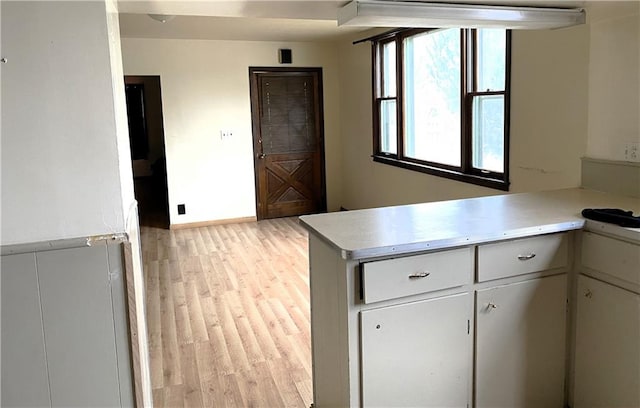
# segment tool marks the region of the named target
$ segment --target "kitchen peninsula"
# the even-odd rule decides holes
[[[304,216],[299,219],[309,231],[314,407],[431,406],[487,407],[504,406],[586,407],[599,401],[609,406],[640,406],[640,266],[640,230],[586,220],[580,214],[583,208],[620,208],[640,212],[640,199],[581,189],[570,189],[544,192],[516,194]],[[594,368],[607,360],[607,371]],[[616,310],[616,319],[601,310]]]

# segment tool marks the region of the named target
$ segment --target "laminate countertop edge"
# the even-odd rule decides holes
[[[640,229],[626,228],[584,219],[580,214],[584,208],[620,208],[633,211],[635,215],[640,212],[640,199],[575,188],[531,193],[521,193],[398,206],[301,216],[300,223],[310,232],[340,252],[341,257],[346,260],[360,260],[471,245],[530,236],[583,229],[596,230],[634,240],[640,240]]]

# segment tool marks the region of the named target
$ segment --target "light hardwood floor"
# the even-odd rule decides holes
[[[312,401],[310,333],[310,318],[307,235],[294,217],[256,222],[170,231],[142,226],[141,236],[146,287],[146,301],[154,406],[161,407],[309,407]]]

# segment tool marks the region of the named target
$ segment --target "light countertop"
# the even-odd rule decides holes
[[[542,192],[513,194],[360,210],[301,216],[300,221],[309,231],[327,242],[339,251],[344,259],[360,259],[459,246],[584,228],[586,220],[580,215],[583,208],[617,208],[633,211],[636,216],[640,211],[640,199],[576,188]],[[586,227],[593,230],[603,230],[632,239],[640,239],[640,229],[623,228],[589,220]]]

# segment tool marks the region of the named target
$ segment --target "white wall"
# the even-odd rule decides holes
[[[278,48],[292,48],[294,66],[323,67],[326,166],[328,207],[335,210],[341,204],[341,154],[340,150],[337,54],[334,47],[329,44],[191,40],[165,40],[122,38],[122,47],[125,75],[157,75],[161,76],[170,214],[171,224],[230,219],[255,216],[255,191],[248,66],[279,66],[277,56]],[[233,138],[221,140],[220,130],[232,130]],[[186,215],[177,215],[177,204],[186,203]]]
[[[588,17],[590,29],[589,87],[589,120],[587,156],[599,159],[617,160],[621,161],[625,160],[624,150],[627,143],[636,143],[640,150],[640,1],[608,2],[588,2]]]
[[[110,49],[109,40],[117,42],[118,32],[112,18],[108,24],[105,2],[3,2],[2,9],[2,54],[9,62],[2,65],[1,183],[2,197],[1,245],[124,232],[127,212],[134,196],[128,158],[128,143],[123,148],[122,114],[116,111],[121,96],[117,90],[123,86],[121,73],[117,72],[116,48]]]
[[[586,150],[588,29],[582,26],[562,30],[513,32],[511,126],[510,136],[511,144],[511,192],[519,192],[580,186],[580,158]],[[499,194],[503,192],[372,162],[372,142],[370,45],[366,43],[353,46],[350,41],[344,41],[339,47],[342,118],[341,127],[343,138],[343,206],[351,209]]]

